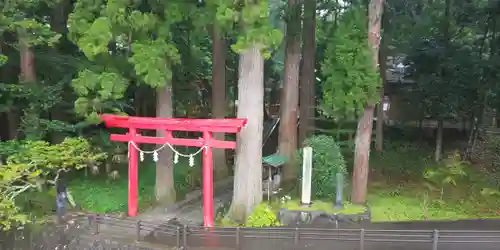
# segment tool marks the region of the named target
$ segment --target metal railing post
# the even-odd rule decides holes
[[[294,245],[295,249],[298,249],[300,234],[299,228],[295,228],[294,233]]]
[[[178,248],[182,247],[179,245],[181,244],[180,239],[180,235],[181,231],[179,226],[177,226],[176,229],[176,247]]]
[[[187,234],[188,230],[187,229],[187,225],[184,225],[183,230],[183,247],[186,248],[188,247],[187,238]]]
[[[98,234],[99,234],[100,228],[100,224],[99,226],[100,220],[99,215],[96,215],[94,223],[95,223],[95,233]]]
[[[140,241],[141,237],[141,222],[139,219],[136,223],[136,241]]]
[[[30,229],[29,236],[29,246],[30,248],[28,249],[34,249],[33,233],[32,229],[31,231]]]
[[[360,250],[364,250],[365,233],[365,232],[364,228],[363,230],[362,228],[360,231]]]
[[[88,214],[87,219],[88,224],[87,222],[89,229],[92,229],[93,225],[92,224],[93,219],[92,221],[93,216],[92,215],[89,215]]]
[[[99,233],[99,228],[98,215],[89,215],[88,217],[89,227],[94,231],[92,232],[95,236],[96,235]]]
[[[439,232],[436,228],[433,232],[432,249],[433,250],[438,250],[439,234]]]
[[[236,227],[236,249],[239,250],[241,246],[239,245],[241,244],[240,241],[240,227]]]

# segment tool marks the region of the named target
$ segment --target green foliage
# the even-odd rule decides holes
[[[326,78],[322,84],[323,97],[321,108],[324,115],[338,119],[352,118],[356,111],[362,110],[365,104],[375,102],[379,96],[380,81],[378,72],[375,68],[372,61],[372,53],[367,42],[367,20],[365,10],[360,8],[353,8],[344,13],[340,19],[333,38],[327,37],[326,43],[325,58],[321,65],[322,75]]]
[[[485,188],[481,189],[481,190],[480,194],[487,197],[500,197],[500,191],[498,189],[490,188]]]
[[[397,177],[398,180],[413,179],[420,179],[425,169],[429,168],[433,169],[438,167],[429,151],[432,151],[432,148],[426,145],[419,144],[405,141],[398,141],[391,140],[384,142],[385,150],[382,152],[370,152],[370,168],[374,170],[377,173],[383,176]]]
[[[15,199],[20,195],[35,190],[41,190],[46,183],[52,183],[51,178],[61,171],[68,171],[71,169],[80,169],[90,165],[94,165],[106,157],[106,154],[93,152],[89,143],[85,140],[81,138],[67,138],[62,143],[52,145],[43,141],[9,141],[0,143],[0,154],[6,163],[0,166],[0,226],[5,229],[10,227],[12,224],[23,223],[27,221],[28,216],[22,212],[15,204]]]
[[[128,85],[128,81],[123,76],[116,72],[108,72],[102,71],[98,72],[85,69],[78,73],[77,77],[73,79],[72,84],[74,91],[75,89],[76,94],[80,96],[75,102],[75,110],[78,115],[88,115],[87,120],[89,122],[96,120],[97,112],[116,111],[110,106],[108,101],[116,100],[123,97]]]
[[[238,20],[243,27],[245,27],[245,32],[241,35],[239,35],[237,42],[232,47],[233,51],[240,53],[255,44],[262,46],[263,54],[264,58],[268,58],[272,55],[267,49],[272,49],[276,48],[280,45],[284,35],[278,30],[272,27],[269,20],[269,7],[267,1],[259,1],[259,4],[249,4],[244,7],[241,13]]]
[[[7,56],[0,53],[0,66],[2,66],[6,64],[8,60],[8,57]]]
[[[468,164],[460,159],[461,155],[457,152],[444,161],[444,166],[434,169],[429,168],[425,170],[423,175],[426,181],[427,187],[431,190],[435,190],[437,189],[441,191],[441,200],[443,197],[445,188],[451,186],[457,186],[459,181],[463,181],[467,175],[466,168]]]
[[[312,183],[312,196],[318,199],[335,197],[336,185],[336,174],[339,173],[346,174],[346,164],[340,148],[339,146],[332,137],[324,135],[317,135],[319,136],[314,136],[305,140],[304,146],[309,146],[313,148],[313,160]],[[302,151],[299,151],[299,156],[302,157]],[[298,162],[302,163],[302,159]],[[303,171],[299,171],[300,175]]]
[[[407,143],[400,143],[389,148],[385,148],[384,153],[372,152],[370,162],[371,168],[375,168],[375,172],[370,173],[370,183],[368,201],[373,221],[404,221],[427,220],[449,220],[498,217],[499,199],[496,199],[497,193],[494,187],[486,183],[483,176],[475,172],[476,168],[470,167],[458,158],[451,157],[439,163],[432,160],[434,149],[423,144],[414,144],[406,149],[402,149]],[[411,178],[401,175],[399,171],[378,172],[387,165],[394,165],[388,168],[398,167],[412,173]],[[428,174],[432,175],[432,181],[424,178],[423,169],[428,169]],[[378,157],[382,155],[390,157],[382,160]],[[446,195],[442,196],[441,187],[443,187]],[[421,171],[416,175],[412,169]],[[448,184],[453,182],[457,185]]]
[[[0,210],[2,213],[0,216],[0,231],[8,231],[12,226],[20,224],[26,224],[28,221],[28,216],[20,211],[20,210],[15,204],[13,200],[6,199],[5,197],[0,197]]]
[[[255,208],[249,216],[246,221],[245,226],[250,227],[267,227],[280,226],[280,224],[276,214],[271,208],[268,204],[263,203],[255,207]]]
[[[73,80],[73,87],[80,97],[75,103],[75,108],[78,114],[89,116],[89,121],[95,120],[96,112],[119,112],[120,110],[110,101],[122,99],[131,81],[143,83],[155,88],[170,84],[172,79],[172,66],[180,62],[179,52],[173,43],[171,27],[185,19],[184,14],[188,14],[192,4],[179,2],[171,3],[150,3],[150,11],[144,11],[139,2],[129,1],[98,1],[78,0],[68,20],[70,31],[69,38],[78,45],[88,59],[99,65],[93,68],[82,69],[77,78]],[[136,70],[132,74],[128,73],[132,69]]]
[[[69,133],[74,132],[73,126],[69,123],[54,119],[50,119],[45,115],[56,106],[64,102],[63,94],[65,81],[60,81],[55,83],[45,84],[0,84],[0,88],[1,92],[0,97],[2,104],[0,104],[0,109],[4,111],[21,111],[21,120],[19,130],[25,139],[36,140],[44,139],[48,135],[55,132]]]
[[[485,154],[487,154],[488,159],[479,159],[482,160],[487,160],[489,164],[485,166],[491,174],[496,175],[497,178],[499,173],[500,175],[500,155],[496,152],[500,152],[500,136],[498,135],[492,135],[488,134],[486,135],[485,135],[483,140],[484,140],[483,144],[485,144],[483,148],[477,147],[476,150],[478,155]],[[495,184],[500,185],[500,181]],[[480,152],[482,151],[487,151],[485,152]]]
[[[18,32],[18,38],[21,42],[29,47],[34,46],[46,44],[52,47],[60,39],[61,35],[54,32],[50,29],[50,26],[48,26],[43,23],[38,22],[36,19],[25,18],[18,21],[15,21],[9,26],[10,30]]]
[[[127,166],[125,165],[114,163],[113,168],[120,173],[120,178],[114,180],[102,175],[93,175],[86,178],[82,175],[71,181],[69,187],[74,197],[75,201],[82,210],[97,213],[125,213],[127,209],[127,196],[128,189]],[[194,190],[200,187],[201,181],[201,166],[197,165],[191,168],[186,160],[180,158],[179,163],[174,165],[174,178],[177,198],[182,200],[187,192]],[[155,163],[150,162],[141,167],[141,171],[139,177],[139,209],[149,209],[155,202],[154,191],[156,171],[155,167]],[[194,162],[201,163],[198,159]],[[193,174],[193,172],[198,172],[198,174]]]
[[[69,169],[80,169],[92,165],[96,165],[106,157],[106,153],[94,152],[93,151],[90,144],[83,138],[67,138],[61,143],[52,145],[44,141],[13,141],[0,144],[0,152],[7,157],[6,161],[7,165],[16,164],[21,164],[30,166],[30,168],[36,169],[42,171],[42,175],[46,176],[60,169],[68,170]],[[15,154],[5,155],[2,153],[6,152],[12,152],[15,151]]]
[[[170,82],[172,78],[172,72],[168,69],[169,65],[180,63],[180,56],[176,47],[173,45],[161,40],[156,40],[154,41],[149,41],[145,44],[137,43],[132,44],[132,49],[133,55],[129,60],[134,66],[137,74],[143,77],[144,82],[150,86],[155,87],[159,87],[164,86],[166,82]],[[165,62],[165,58],[170,58],[169,62]]]
[[[333,202],[330,200],[325,201],[317,200],[312,201],[311,207],[306,206],[302,206],[300,200],[289,200],[279,205],[281,208],[285,208],[290,211],[302,211],[307,212],[316,211],[331,214],[360,214],[366,212],[366,207],[361,205],[355,205],[350,203],[344,202],[344,208],[339,210],[335,208]]]
[[[259,2],[246,1],[241,8],[240,3],[231,1],[220,1],[216,3],[212,3],[215,10],[215,16],[216,22],[221,27],[226,29],[235,22],[243,29],[237,33],[237,42],[231,46],[234,52],[240,53],[253,46],[256,45],[261,49],[265,58],[269,58],[271,55],[271,50],[278,47],[283,39],[283,33],[279,30],[272,27],[269,17],[270,15],[269,4],[267,0],[257,1]]]
[[[34,10],[42,9],[48,7],[52,7],[59,1],[55,0],[38,0],[34,1],[10,1],[5,4],[0,3],[0,8],[2,11],[0,14],[0,35],[7,31],[14,32],[19,36],[17,38],[19,42],[30,47],[40,45],[47,45],[51,46],[60,39],[61,35],[51,30],[49,25],[34,14]]]

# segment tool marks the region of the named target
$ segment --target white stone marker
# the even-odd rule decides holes
[[[311,193],[312,171],[312,157],[313,151],[312,147],[306,147],[304,148],[303,149],[303,154],[302,175],[302,184],[301,199],[301,203],[304,205],[310,205],[311,203]]]

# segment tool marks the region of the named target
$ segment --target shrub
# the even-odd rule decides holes
[[[72,169],[78,169],[97,164],[105,158],[106,154],[93,151],[91,146],[87,141],[82,138],[68,138],[59,144],[50,144],[44,141],[12,141],[0,143],[0,154],[6,163],[0,164],[0,230],[9,228],[12,224],[25,223],[27,220],[27,215],[15,204],[16,198],[33,190],[40,190],[46,184],[51,184],[55,182],[52,180],[60,171],[68,171]]]
[[[280,226],[279,220],[274,212],[269,206],[269,205],[264,203],[259,205],[253,210],[253,211],[247,219],[245,226],[250,227],[265,227]]]
[[[442,201],[443,197],[445,188],[451,186],[457,186],[458,181],[463,181],[467,174],[466,170],[468,163],[461,160],[460,152],[456,152],[444,161],[444,166],[440,166],[437,168],[426,168],[423,175],[426,181],[426,186],[431,190],[440,190],[440,198]]]
[[[335,197],[336,181],[336,174],[339,173],[346,174],[346,164],[340,148],[339,146],[332,137],[324,135],[316,135],[318,136],[313,136],[305,140],[304,146],[308,146],[313,148],[313,160],[312,183],[312,196],[315,198],[331,198]],[[302,164],[302,150],[297,154],[301,157],[299,163]],[[299,174],[300,180],[302,180],[302,172],[300,169]],[[301,165],[298,166],[301,170]]]

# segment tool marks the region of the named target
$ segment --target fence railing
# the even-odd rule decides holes
[[[288,227],[257,228],[235,227],[223,227],[205,228],[201,226],[178,225],[172,224],[157,224],[141,221],[124,220],[110,217],[95,216],[88,220],[95,235],[120,232],[119,228],[127,228],[134,233],[135,240],[186,248],[191,247],[199,247],[214,246],[233,249],[287,249],[291,247],[295,249],[310,248],[315,245],[314,249],[337,249],[330,246],[342,243],[360,250],[373,249],[386,250],[385,246],[398,245],[408,245],[410,250],[412,245],[418,249],[436,250],[441,249],[455,249],[455,244],[468,244],[469,249],[477,248],[483,250],[490,249],[500,249],[500,231],[484,230],[394,230],[368,229],[347,229]],[[278,244],[278,247],[268,246]],[[101,231],[101,227],[107,227]]]
[[[23,248],[9,247],[3,244],[2,249],[56,249],[48,246],[62,243],[59,237],[65,237],[65,242],[74,246],[89,244],[84,242],[100,239],[112,240],[127,245],[132,244],[152,244],[156,246],[173,247],[188,249],[205,248],[230,249],[283,250],[287,249],[370,250],[387,250],[394,249],[417,250],[463,250],[467,249],[487,250],[500,249],[500,231],[482,230],[390,230],[368,229],[345,229],[289,227],[259,228],[231,227],[222,227],[206,228],[199,226],[154,223],[137,220],[123,219],[104,216],[90,216],[76,220],[77,230],[66,230],[64,234],[59,231],[49,230],[53,240],[49,240],[46,229],[44,237],[21,237],[17,236],[16,241],[31,240],[29,244],[17,242],[16,246],[47,246],[48,248],[41,247]],[[35,238],[42,240],[47,244],[32,243]],[[90,249],[88,248],[69,247],[69,249]],[[137,249],[155,249],[143,246]],[[101,246],[99,249],[112,249]],[[116,243],[112,248],[117,249]],[[46,242],[55,242],[50,244]]]

